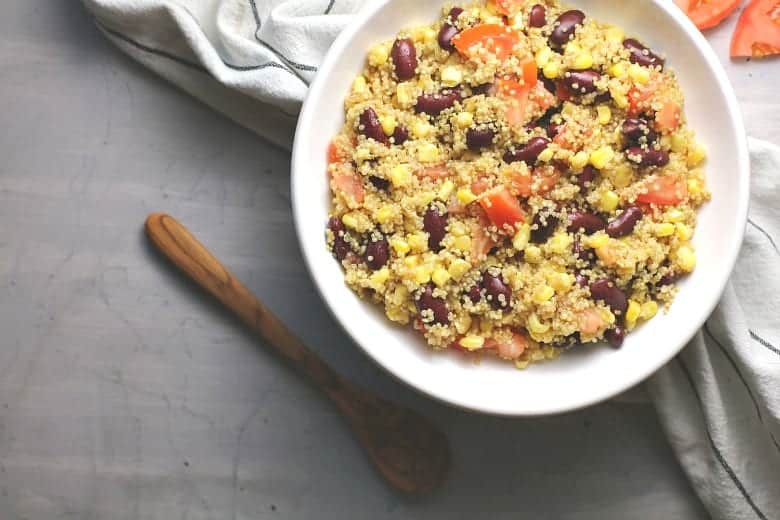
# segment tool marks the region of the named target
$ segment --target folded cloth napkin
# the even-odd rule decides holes
[[[698,494],[714,519],[780,518],[780,329],[778,299],[780,292],[780,212],[775,201],[780,200],[780,148],[751,139],[752,169],[752,206],[746,239],[735,271],[718,307],[684,352],[650,379],[647,384],[668,438]],[[334,38],[364,2],[360,0],[83,0],[99,28],[122,50],[199,99],[280,146],[290,149],[297,113],[317,67]]]

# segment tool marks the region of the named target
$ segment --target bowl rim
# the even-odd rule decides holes
[[[741,111],[734,91],[726,72],[706,38],[686,15],[671,2],[660,0],[646,0],[656,9],[663,11],[674,20],[690,39],[717,80],[718,88],[724,95],[728,115],[736,130],[736,147],[738,167],[738,193],[743,195],[737,200],[737,239],[726,256],[723,273],[717,283],[717,297],[705,305],[706,311],[698,314],[704,318],[697,320],[697,326],[688,330],[680,336],[679,346],[658,357],[654,363],[646,365],[629,377],[619,380],[607,390],[564,404],[531,410],[510,409],[492,406],[489,402],[477,403],[461,401],[429,388],[425,384],[389,367],[359,340],[359,335],[348,319],[338,312],[338,302],[328,292],[318,276],[317,267],[308,252],[305,230],[297,194],[304,186],[305,181],[302,173],[306,171],[303,131],[309,127],[315,114],[315,99],[319,98],[330,73],[352,40],[378,12],[395,0],[379,0],[360,9],[349,24],[336,38],[328,51],[310,87],[302,107],[296,128],[291,164],[291,202],[296,233],[306,268],[329,312],[353,341],[369,358],[397,380],[429,397],[448,405],[465,410],[498,416],[519,417],[547,416],[579,410],[610,399],[644,381],[678,355],[704,324],[720,300],[733,271],[744,237],[748,216],[750,188],[750,162],[747,136]]]

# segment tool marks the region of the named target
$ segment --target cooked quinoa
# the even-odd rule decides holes
[[[701,167],[706,154],[685,122],[682,93],[675,75],[660,56],[616,27],[553,1],[494,0],[467,5],[445,5],[436,23],[403,29],[394,40],[379,43],[369,50],[365,70],[355,79],[345,102],[345,123],[328,150],[332,210],[326,233],[327,244],[344,269],[346,283],[358,294],[383,306],[388,319],[399,324],[412,324],[433,348],[494,353],[523,367],[531,362],[557,357],[564,349],[603,340],[619,348],[626,334],[670,304],[676,293],[675,281],[695,269],[696,257],[690,241],[695,228],[697,208],[709,198]]]

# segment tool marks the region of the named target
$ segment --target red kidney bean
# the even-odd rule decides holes
[[[383,191],[387,191],[390,186],[390,182],[386,179],[377,176],[371,175],[369,178],[369,182],[375,187],[379,190]]]
[[[537,28],[543,27],[546,23],[546,10],[545,6],[540,4],[536,4],[531,8],[529,16],[529,26]]]
[[[432,296],[433,286],[429,284],[425,286],[417,298],[415,302],[416,307],[421,316],[424,311],[430,311],[426,317],[422,318],[424,323],[429,323],[445,325],[449,323],[448,310],[445,299]]]
[[[551,79],[544,77],[542,73],[539,73],[538,76],[541,80],[546,90],[552,94],[556,94],[557,90],[557,86],[555,81]]]
[[[611,92],[607,91],[597,95],[594,99],[594,105],[609,103],[612,99]]]
[[[511,291],[500,277],[501,276],[496,276],[487,271],[483,274],[482,287],[484,288],[486,296],[491,306],[495,309],[503,309],[509,307],[511,303]]]
[[[435,252],[438,252],[441,248],[441,242],[445,236],[448,219],[447,213],[441,214],[434,206],[430,206],[427,210],[423,218],[423,228],[429,235],[428,242],[429,248]]]
[[[451,9],[448,14],[449,21],[450,21],[454,23],[463,11],[463,8],[455,6],[455,7],[451,8]]]
[[[404,81],[411,79],[415,76],[418,63],[416,53],[416,49],[412,40],[408,38],[403,39],[397,39],[394,43],[391,50],[391,58],[392,58],[396,75],[399,80]]]
[[[624,315],[627,308],[627,299],[624,292],[620,288],[615,285],[613,281],[607,278],[602,278],[590,284],[590,289],[591,295],[595,300],[599,300],[605,303],[615,312]]]
[[[483,95],[487,96],[490,95],[491,90],[493,87],[493,83],[485,83],[478,85],[471,87],[472,95],[476,96],[477,95]]]
[[[671,272],[659,278],[659,281],[654,285],[658,288],[665,286],[674,284],[680,277],[680,273],[675,272]]]
[[[596,81],[602,76],[597,71],[590,69],[589,70],[575,71],[570,71],[566,72],[562,82],[575,94],[587,94],[597,91]]]
[[[395,144],[400,146],[409,139],[409,131],[405,126],[397,125],[392,135]]]
[[[336,216],[329,218],[328,227],[332,232],[334,236],[334,241],[332,250],[335,257],[340,261],[344,259],[351,250],[351,247],[344,237],[346,232],[345,228],[340,218]]]
[[[481,289],[479,285],[475,284],[469,289],[468,293],[468,297],[472,303],[477,304],[481,299]]]
[[[555,230],[559,222],[559,218],[551,213],[549,210],[543,209],[536,213],[533,220],[530,241],[533,243],[543,243],[548,240]]]
[[[576,211],[569,215],[569,224],[567,230],[570,232],[576,232],[583,229],[586,234],[591,234],[606,228],[606,222],[596,214],[583,211]]]
[[[589,280],[587,276],[579,272],[578,271],[575,275],[575,281],[579,287],[585,287],[589,284]]]
[[[580,240],[579,236],[575,236],[573,243],[572,250],[577,258],[583,261],[588,263],[592,262],[595,258],[594,253],[590,249],[583,246]],[[587,277],[585,279],[587,282]]]
[[[383,130],[377,114],[373,108],[367,107],[361,114],[359,118],[360,132],[363,135],[382,143],[387,143],[388,139]]]
[[[554,23],[554,28],[549,39],[553,46],[558,47],[567,43],[574,34],[578,25],[582,25],[585,19],[585,15],[582,11],[576,10],[571,10],[563,13],[558,17]]]
[[[369,268],[376,271],[386,265],[389,259],[389,248],[387,240],[383,237],[376,239],[371,239],[366,247],[364,258]]]
[[[495,136],[495,132],[492,128],[485,126],[481,126],[477,127],[473,127],[468,129],[466,133],[466,142],[469,149],[474,150],[478,150],[482,148],[490,146]]]
[[[651,148],[646,149],[638,146],[630,147],[625,152],[627,160],[644,167],[648,167],[652,166],[659,167],[665,166],[669,163],[670,157],[668,152],[664,150]]]
[[[587,165],[583,170],[577,177],[577,184],[579,188],[580,193],[584,194],[595,178],[596,176],[596,169],[591,165]]]
[[[641,145],[644,144],[650,145],[657,141],[659,135],[650,126],[647,120],[639,118],[628,118],[622,123],[621,130],[627,141],[631,144]]]
[[[448,23],[444,23],[441,27],[437,38],[439,46],[444,50],[451,52],[455,50],[455,47],[452,41],[455,36],[459,33],[459,30],[454,26]]]
[[[568,349],[576,347],[581,345],[581,338],[579,332],[576,332],[559,340],[552,344],[553,347],[560,349]]]
[[[546,133],[549,139],[554,139],[558,135],[563,127],[563,123],[558,123],[550,122],[546,129]]]
[[[634,206],[627,208],[617,217],[611,221],[609,223],[606,228],[606,233],[613,238],[619,238],[630,234],[643,215],[641,208]]]
[[[542,137],[532,137],[526,144],[519,148],[515,147],[519,145],[514,145],[504,154],[503,158],[505,162],[510,163],[522,161],[529,165],[534,165],[540,153],[545,150],[550,142],[549,139]]]
[[[431,115],[438,115],[443,111],[453,106],[456,102],[461,100],[461,93],[457,90],[445,90],[440,93],[419,95],[415,107],[415,111],[419,113],[425,113]]]
[[[604,337],[613,348],[620,348],[624,342],[625,336],[625,330],[622,326],[617,326],[604,332]]]
[[[630,38],[623,41],[623,47],[629,50],[630,54],[630,62],[647,67],[653,67],[660,66],[661,70],[663,69],[665,61],[654,53],[644,45],[637,40],[632,38]]]

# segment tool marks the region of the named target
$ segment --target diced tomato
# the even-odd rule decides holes
[[[588,308],[580,313],[578,317],[578,326],[582,335],[588,337],[598,334],[605,326],[605,322],[601,314],[597,308]]]
[[[490,188],[490,183],[488,179],[484,177],[479,177],[473,181],[472,180],[471,189],[472,193],[479,195],[483,193]]]
[[[359,176],[350,168],[336,168],[332,173],[332,181],[334,187],[353,199],[358,204],[363,202],[365,193],[365,189]]]
[[[663,133],[670,133],[677,129],[680,123],[681,113],[681,109],[680,105],[672,101],[667,101],[656,114],[655,120],[657,129]]]
[[[512,175],[510,183],[510,190],[513,195],[525,198],[529,197],[532,193],[532,189],[533,179],[530,173],[516,173]]]
[[[498,97],[504,99],[506,103],[506,108],[505,119],[513,126],[522,126],[525,122],[527,107],[529,99],[529,94],[533,85],[524,82],[522,84],[512,79],[500,78],[496,83]]]
[[[525,221],[525,215],[518,201],[506,188],[502,187],[486,193],[479,201],[492,223],[501,230],[514,230],[516,224],[521,223]]]
[[[560,177],[560,173],[556,170],[550,168],[550,172],[536,173],[534,175],[517,173],[511,177],[510,188],[512,194],[525,198],[529,197],[533,194],[543,194],[549,192],[555,187]]]
[[[481,259],[488,254],[491,249],[496,246],[496,243],[484,227],[489,223],[486,221],[482,226],[478,225],[474,227],[472,231],[471,252],[471,258],[476,261]]]
[[[567,149],[571,149],[573,145],[571,132],[570,132],[565,124],[558,130],[557,135],[553,138],[553,142],[557,144],[562,148]]]
[[[523,76],[524,83],[527,85],[533,86],[537,84],[538,78],[538,70],[536,62],[533,57],[527,57],[521,61],[521,65]]]
[[[675,0],[675,2],[688,16],[695,24],[699,29],[706,29],[714,27],[719,24],[733,12],[739,5],[742,0]]]
[[[780,54],[780,0],[752,0],[741,15],[732,38],[730,53],[732,57],[763,57],[775,54]]]
[[[646,186],[646,193],[641,193],[636,197],[637,202],[642,203],[661,205],[675,205],[681,203],[687,196],[687,185],[684,180],[674,175],[660,176],[649,182]]]
[[[419,177],[428,178],[436,180],[444,179],[450,177],[452,173],[444,164],[440,165],[430,166],[417,171],[416,173]]]
[[[482,24],[464,30],[453,38],[454,45],[460,54],[466,57],[472,58],[472,48],[481,44],[487,51],[496,56],[499,60],[503,60],[507,58],[512,54],[514,46],[518,43],[518,35],[503,25],[497,24]]]
[[[536,105],[543,111],[545,111],[556,104],[557,99],[552,93],[547,90],[542,82],[537,82],[536,84],[529,93],[529,100]]]
[[[493,0],[495,7],[496,11],[503,15],[510,16],[518,12],[522,9],[523,4],[523,0]]]
[[[629,107],[628,111],[629,115],[634,116],[638,115],[649,107],[649,101],[653,96],[657,90],[658,86],[655,82],[651,82],[643,86],[634,85],[629,89],[628,94]]]
[[[511,339],[507,341],[500,342],[493,338],[486,338],[483,349],[495,349],[498,355],[502,358],[511,360],[519,358],[528,347],[529,345],[529,341],[526,335],[517,332],[513,332]]]
[[[331,141],[329,144],[327,152],[327,159],[329,165],[336,162],[341,162],[342,158],[339,150],[335,143]]]

